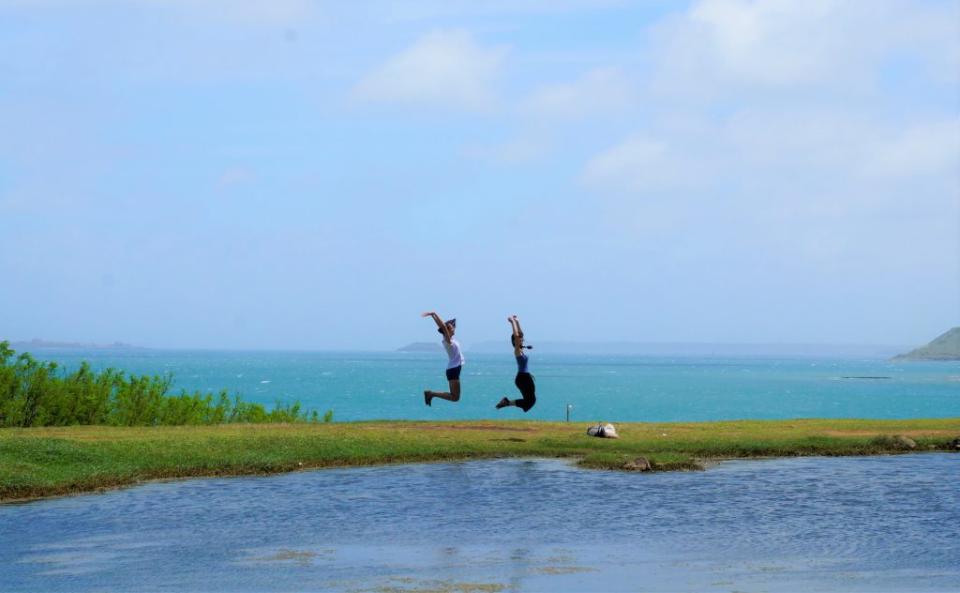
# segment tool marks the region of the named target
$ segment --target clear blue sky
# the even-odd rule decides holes
[[[545,0],[381,2],[208,0],[0,0],[0,337],[129,342],[148,346],[384,349],[437,336],[421,311],[457,316],[463,342],[504,337],[507,313],[518,313],[538,340],[922,344],[960,321],[960,2],[703,0],[694,2]]]

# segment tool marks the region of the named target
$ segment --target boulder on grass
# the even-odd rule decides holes
[[[642,456],[630,461],[626,462],[623,466],[623,470],[634,471],[651,471],[652,467],[648,459]]]
[[[608,424],[599,423],[595,426],[592,426],[587,429],[587,433],[589,436],[593,436],[601,438],[619,438],[615,428],[612,424]]]
[[[886,450],[891,450],[904,451],[916,449],[917,445],[913,439],[900,435],[880,435],[871,441],[874,445]]]
[[[912,450],[916,449],[917,445],[914,440],[908,437],[900,435],[894,437],[897,448],[901,449]]]

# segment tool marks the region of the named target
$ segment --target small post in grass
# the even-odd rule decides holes
[[[567,404],[566,409],[566,421],[569,422],[570,420],[570,413],[573,406],[572,404]]]

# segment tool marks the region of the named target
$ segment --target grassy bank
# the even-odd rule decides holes
[[[862,455],[950,449],[950,442],[960,436],[960,418],[901,420],[810,420],[619,424],[620,440],[586,437],[586,424],[513,421],[421,422],[373,422],[318,424],[121,427],[93,426],[0,429],[0,501],[73,493],[134,484],[145,480],[197,476],[263,474],[308,468],[502,457],[549,457],[574,458],[586,468],[617,469],[643,455],[655,470],[697,469],[706,461],[731,458],[814,455]],[[908,437],[917,444],[912,450],[909,442],[894,436]]]

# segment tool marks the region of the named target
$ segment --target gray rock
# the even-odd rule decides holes
[[[874,446],[886,451],[907,451],[916,449],[918,444],[912,439],[902,435],[879,435],[871,441]]]
[[[915,441],[910,438],[900,435],[898,435],[894,438],[897,448],[901,448],[911,450],[916,449],[917,445]]]
[[[646,458],[641,456],[635,459],[624,464],[623,467],[624,470],[633,471],[651,471],[652,469],[650,462]]]
[[[958,437],[949,442],[947,446],[951,449],[956,450],[960,450],[960,437]]]

